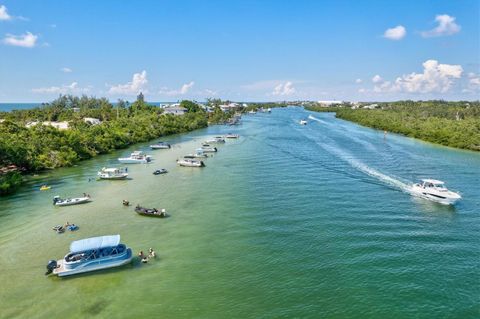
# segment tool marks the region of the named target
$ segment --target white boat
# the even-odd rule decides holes
[[[299,124],[302,125],[307,125],[308,122],[305,120],[300,120]]]
[[[415,184],[411,187],[411,191],[412,195],[416,196],[433,201],[446,205],[452,205],[461,199],[461,196],[457,193],[449,190],[445,187],[444,182],[438,180],[430,179],[422,179],[421,182]]]
[[[251,114],[255,114],[258,113],[254,110],[252,110],[247,113]]]
[[[199,151],[207,153],[208,152],[216,152],[218,151],[216,147],[213,147],[208,144],[203,144],[202,147],[197,150],[197,152]]]
[[[237,139],[240,137],[238,136],[240,135],[236,134],[228,133],[230,134],[226,134],[225,137],[225,138],[230,139]]]
[[[100,179],[113,180],[117,180],[124,179],[128,177],[128,173],[123,169],[115,168],[107,168],[103,167],[102,170],[97,173],[97,174]]]
[[[145,164],[150,162],[151,160],[151,156],[145,154],[141,151],[134,151],[129,157],[123,158],[118,158],[119,162],[126,164]]]
[[[186,158],[191,159],[204,158],[208,158],[208,155],[203,153],[204,152],[196,152],[198,153],[188,154],[183,157]]]
[[[56,206],[68,206],[86,203],[91,201],[90,195],[89,197],[87,194],[87,196],[76,198],[67,198],[63,199],[58,196],[58,195],[53,198],[53,204]]]
[[[188,158],[185,158],[177,160],[177,164],[181,166],[188,167],[204,167],[205,165],[203,161]]]
[[[223,137],[217,136],[218,137],[214,137],[209,139],[204,142],[204,144],[221,143],[225,143],[225,139]]]
[[[271,111],[271,108],[268,108],[267,111],[269,113],[271,113],[272,109]]]
[[[170,149],[171,147],[171,145],[167,143],[163,142],[159,141],[161,142],[159,142],[155,144],[150,145],[150,148],[153,149]]]
[[[78,274],[93,271],[121,266],[130,263],[132,259],[132,250],[125,245],[120,243],[120,235],[113,235],[109,236],[103,236],[90,238],[74,241],[70,244],[70,251],[63,259],[57,260],[50,260],[47,266],[47,275],[51,273],[60,277]]]

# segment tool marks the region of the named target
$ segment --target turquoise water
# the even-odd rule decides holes
[[[479,314],[480,279],[480,187],[480,154],[441,147],[394,135],[389,135],[337,119],[330,113],[311,113],[299,108],[274,109],[272,113],[243,116],[243,125],[236,127],[216,126],[168,139],[176,145],[170,150],[148,151],[156,159],[152,165],[129,165],[130,181],[89,181],[101,167],[116,164],[116,158],[135,149],[146,149],[147,144],[96,158],[71,168],[60,169],[35,178],[15,196],[0,199],[0,282],[0,313],[3,318],[48,318],[66,315],[76,318],[92,317],[241,318],[477,318]],[[153,247],[160,257],[146,264],[135,263],[122,268],[64,279],[43,276],[48,259],[63,257],[71,240],[116,233],[136,252]],[[449,188],[460,191],[464,199],[456,206],[448,207],[414,198],[404,191],[405,185],[423,176],[444,180]],[[206,137],[229,132],[241,134],[241,139],[227,142],[214,157],[207,159],[204,169],[175,167],[175,158],[194,150]],[[131,208],[122,207],[121,199],[167,210],[172,216],[166,220],[137,216]],[[92,194],[93,203],[61,208],[50,205],[54,194],[73,196],[85,192]],[[79,232],[57,235],[50,228],[67,220],[81,226]],[[163,176],[152,176],[153,169],[165,167],[170,172]],[[54,188],[42,193],[36,189],[45,180]],[[298,126],[298,120],[312,116],[307,126]]]

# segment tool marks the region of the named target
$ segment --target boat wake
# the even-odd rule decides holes
[[[327,122],[317,118],[312,115],[309,115],[308,118],[309,119],[319,122],[319,123],[328,124]]]

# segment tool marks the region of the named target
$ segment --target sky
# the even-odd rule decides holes
[[[480,0],[357,1],[336,0],[326,1],[239,0],[225,1],[210,0],[156,1],[110,0],[54,1],[0,0],[0,103],[48,102],[62,94],[87,95],[107,98],[112,101],[122,98],[131,101],[141,90],[148,101],[175,101],[183,99],[204,100],[209,97],[245,101],[323,100],[373,101],[445,99],[450,100],[476,100],[480,98]]]

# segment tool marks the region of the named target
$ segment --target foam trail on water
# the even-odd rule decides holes
[[[325,124],[330,124],[326,122],[311,115],[309,115],[308,118],[315,121]]]
[[[335,147],[325,144],[318,144],[332,154],[337,156],[343,160],[347,162],[353,167],[366,174],[390,186],[401,190],[405,192],[410,192],[410,188],[409,184],[398,179],[387,175],[376,170],[370,167],[364,163],[357,159],[347,152]]]

